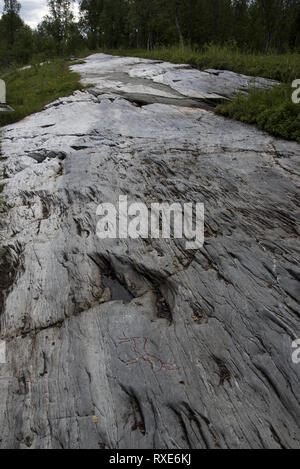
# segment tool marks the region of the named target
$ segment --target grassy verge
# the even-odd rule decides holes
[[[28,115],[42,110],[46,104],[60,97],[67,96],[76,90],[84,87],[79,82],[80,77],[78,73],[71,72],[68,66],[68,62],[64,60],[54,60],[53,62],[42,65],[33,65],[30,69],[22,70],[15,69],[6,71],[6,73],[2,73],[2,78],[5,80],[7,89],[7,102],[16,111],[12,113],[0,114],[0,127],[20,120]],[[2,259],[1,253],[2,231],[4,228],[4,224],[7,207],[5,199],[2,193],[4,188],[3,177],[1,172],[0,177],[0,272]],[[1,281],[0,283],[0,309],[1,307]],[[0,156],[1,154],[1,134],[0,136]]]
[[[45,105],[60,97],[67,96],[76,90],[84,88],[79,82],[80,77],[77,73],[69,71],[68,62],[64,60],[57,60],[43,65],[33,65],[31,69],[11,71],[1,77],[5,80],[7,89],[7,102],[16,112],[0,115],[0,126],[18,121],[30,114],[41,111]]]
[[[209,68],[224,69],[247,75],[268,78],[284,82],[270,91],[253,91],[247,96],[237,95],[229,102],[217,107],[216,112],[240,121],[256,125],[261,129],[266,131],[273,135],[289,140],[295,140],[300,142],[300,104],[293,104],[291,98],[293,90],[290,84],[296,79],[300,79],[300,54],[268,55],[244,54],[232,47],[220,47],[209,45],[200,50],[187,47],[180,47],[176,46],[168,48],[164,47],[149,51],[141,50],[110,50],[105,52],[115,55],[131,56],[168,61],[175,63],[187,63],[198,67],[203,70]]]
[[[168,61],[175,63],[187,63],[198,67],[203,70],[209,68],[228,70],[243,74],[268,78],[283,82],[290,83],[295,79],[300,78],[300,54],[268,55],[246,54],[241,52],[233,47],[227,46],[223,46],[208,45],[201,49],[196,49],[189,47],[183,47],[177,46],[156,48],[150,51],[144,50],[108,50],[104,51],[113,55],[131,56]]]
[[[234,97],[232,101],[223,105],[218,106],[216,110],[219,114],[244,122],[257,125],[259,129],[266,131],[275,136],[288,140],[294,140],[300,143],[300,104],[294,104],[291,99],[292,89],[290,85],[282,84],[267,92],[263,91],[253,91],[247,96],[238,95]]]
[[[300,77],[300,54],[269,55],[245,54],[233,47],[209,45],[201,49],[177,46],[158,48],[150,51],[144,50],[105,50],[104,52],[115,55],[130,56],[169,61],[175,63],[189,63],[203,70],[207,68],[225,69],[252,76],[259,76],[277,80],[284,83],[270,91],[254,91],[247,96],[236,95],[232,101],[217,107],[216,112],[234,119],[256,125],[261,129],[282,138],[300,141],[300,105],[293,104],[291,100],[292,89],[291,85],[292,81]],[[58,59],[42,66],[35,65],[30,69],[22,71],[10,71],[3,76],[7,85],[8,102],[17,112],[0,116],[0,126],[17,121],[29,114],[40,111],[48,103],[60,97],[70,95],[74,90],[84,88],[79,82],[79,75],[69,70],[67,60]],[[77,56],[84,57],[94,52],[86,50]]]
[[[24,70],[12,70],[2,74],[2,78],[5,80],[7,89],[7,102],[16,112],[5,114],[0,114],[0,127],[20,120],[28,115],[42,110],[46,104],[60,97],[69,95],[74,91],[83,87],[79,82],[80,76],[76,73],[70,71],[67,62],[63,60],[56,60],[48,64],[42,65],[33,65],[32,68]],[[1,273],[2,263],[5,258],[1,247],[3,231],[6,217],[7,205],[2,193],[4,188],[3,175],[0,173],[0,271]],[[0,281],[0,310],[1,308],[1,291],[2,285]],[[1,153],[1,140],[0,142],[0,155]]]

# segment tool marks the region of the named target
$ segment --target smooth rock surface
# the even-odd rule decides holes
[[[87,58],[85,64],[73,66],[72,69],[83,74],[83,84],[93,84],[102,93],[112,90],[126,96],[127,94],[144,95],[177,99],[177,104],[186,103],[186,98],[191,98],[200,101],[215,104],[222,100],[227,99],[237,92],[245,93],[254,87],[268,89],[276,85],[275,81],[241,75],[229,71],[213,70],[199,71],[184,64],[175,65],[167,62],[155,61],[126,57],[119,57],[97,54]]]
[[[3,129],[1,154],[7,204],[7,223],[1,256],[0,339],[6,343],[7,363],[0,366],[0,448],[300,448],[299,366],[292,362],[292,344],[300,335],[299,270],[299,144],[278,140],[252,127],[220,117],[198,104],[184,105],[183,100],[229,96],[238,89],[247,89],[248,79],[229,72],[201,72],[172,64],[98,54],[87,59],[85,64],[73,66],[93,88],[48,105],[44,111]],[[185,240],[101,240],[96,237],[97,207],[102,202],[117,202],[120,195],[127,195],[130,201],[157,202],[204,202],[206,211],[204,247],[197,251],[185,251]],[[126,93],[148,95],[156,103],[147,105],[126,99]],[[160,101],[168,98],[175,99],[176,105]]]

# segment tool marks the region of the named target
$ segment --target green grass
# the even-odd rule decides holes
[[[290,85],[282,84],[269,91],[253,91],[247,96],[240,95],[235,96],[231,102],[218,106],[216,110],[219,114],[244,122],[257,125],[259,129],[266,131],[271,134],[278,137],[289,140],[294,140],[300,143],[300,104],[294,104],[291,99],[291,95],[293,90]]]
[[[255,54],[246,54],[239,51],[236,47],[230,46],[224,46],[208,45],[200,49],[184,46],[163,47],[154,49],[150,51],[144,50],[106,50],[105,52],[115,55],[131,56],[168,61],[175,63],[185,63],[193,65],[203,70],[210,68],[229,70],[246,75],[263,77],[289,83],[295,79],[300,78],[300,54],[269,55]]]
[[[17,70],[10,71],[1,77],[5,80],[7,88],[7,102],[16,112],[0,115],[0,126],[12,123],[20,120],[30,114],[41,111],[45,105],[60,97],[68,96],[76,90],[84,88],[79,82],[80,77],[79,74],[70,71],[68,62],[64,60],[56,60],[48,64],[41,65],[33,65],[31,69],[21,71]]]
[[[216,112],[228,117],[255,125],[273,135],[292,140],[300,141],[300,105],[293,104],[291,100],[292,89],[291,84],[294,79],[300,78],[300,54],[270,55],[244,54],[232,46],[220,46],[210,45],[200,49],[178,46],[158,48],[150,51],[144,50],[111,50],[99,51],[115,55],[130,56],[169,61],[175,63],[187,63],[203,69],[210,68],[224,69],[252,76],[259,76],[282,81],[283,84],[270,91],[253,91],[247,96],[237,95],[229,102],[217,107]],[[66,60],[58,59],[42,66],[34,65],[31,69],[23,71],[14,70],[2,75],[7,85],[7,102],[15,109],[15,113],[0,115],[0,126],[17,121],[32,113],[40,111],[48,103],[60,97],[70,95],[73,91],[84,88],[79,82],[80,75],[70,71]],[[92,51],[85,50],[77,56],[80,58],[92,54]],[[83,63],[80,59],[77,63]]]
[[[219,47],[214,45],[209,45],[200,50],[194,48],[175,46],[158,48],[150,51],[142,50],[110,50],[105,52],[115,55],[133,56],[168,61],[175,63],[185,63],[193,65],[202,70],[209,68],[233,71],[242,74],[267,78],[280,81],[283,83],[270,91],[253,91],[247,96],[237,95],[230,101],[217,107],[216,112],[225,116],[247,123],[254,124],[273,135],[289,140],[295,140],[300,142],[300,104],[293,104],[291,98],[294,89],[290,86],[295,79],[300,79],[300,54],[269,55],[245,54],[230,46]]]
[[[68,62],[64,60],[55,60],[49,64],[41,65],[33,65],[31,69],[21,71],[16,69],[8,71],[0,76],[6,81],[7,93],[7,102],[16,112],[5,114],[0,114],[0,127],[20,120],[28,115],[42,110],[46,104],[60,97],[68,96],[77,89],[81,89],[84,87],[79,83],[80,75],[70,71]],[[1,247],[2,233],[5,223],[7,207],[5,198],[2,193],[4,189],[3,174],[0,174],[0,245]],[[0,137],[0,146],[1,144],[1,135]]]

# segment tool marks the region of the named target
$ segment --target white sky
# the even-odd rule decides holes
[[[21,5],[21,9],[20,14],[24,21],[33,28],[36,27],[43,17],[48,13],[47,0],[18,0]],[[3,8],[4,1],[0,0],[0,16],[1,16]],[[75,4],[74,10],[78,13],[78,4]]]

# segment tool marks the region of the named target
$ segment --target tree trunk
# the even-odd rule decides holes
[[[180,42],[181,46],[184,46],[184,40],[182,32],[179,21],[177,15],[176,16],[175,20],[176,24],[176,27],[178,31],[179,37]]]

